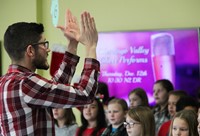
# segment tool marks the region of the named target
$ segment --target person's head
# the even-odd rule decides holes
[[[104,110],[106,117],[106,121],[108,125],[110,124],[108,118],[108,104],[112,99],[116,99],[115,98],[113,95],[111,98],[110,96],[106,102],[105,102],[103,106],[104,106]]]
[[[175,115],[176,111],[176,105],[179,99],[183,97],[186,97],[187,95],[187,93],[186,92],[181,90],[179,90],[175,91],[177,90],[169,92],[168,105],[168,110],[171,117],[173,117]]]
[[[53,108],[52,111],[53,111],[53,115],[55,123],[59,128],[59,123],[57,122],[62,121],[66,122],[64,124],[67,126],[71,125],[76,123],[76,119],[74,114],[71,108],[63,109],[65,108]]]
[[[135,107],[129,110],[126,117],[126,122],[124,122],[124,124],[126,128],[128,135],[129,136],[155,136],[155,123],[154,116],[152,111],[149,107],[143,106],[137,106],[139,107]]]
[[[109,97],[109,93],[107,84],[103,82],[98,82],[97,95],[97,96],[101,98],[101,96],[103,96],[102,101],[103,99],[103,104],[107,103],[105,102],[108,101]]]
[[[138,106],[149,106],[148,99],[147,95],[144,89],[140,88],[136,88],[134,89],[129,93],[128,98],[129,96],[130,108],[132,108]]]
[[[198,124],[197,119],[197,115],[194,111],[190,110],[183,110],[175,114],[174,118],[172,120],[170,128],[170,136],[198,136],[197,128]]]
[[[84,131],[88,126],[90,122],[96,122],[96,126],[95,129],[92,134],[93,135],[95,136],[99,130],[106,127],[107,125],[105,116],[103,106],[99,99],[95,98],[93,102],[91,104],[85,105],[81,114],[81,118],[82,126],[80,128],[78,136],[82,136],[82,134]]]
[[[8,27],[4,35],[4,47],[12,61],[12,63],[17,64],[21,62],[24,62],[28,57],[28,62],[31,62],[31,67],[30,65],[31,70],[40,69],[48,69],[49,65],[46,58],[50,49],[48,49],[48,42],[45,38],[43,34],[44,30],[44,28],[42,24],[32,23],[21,22],[10,25],[9,27]]]
[[[112,99],[108,104],[108,109],[107,116],[110,124],[111,124],[113,128],[117,128],[124,122],[126,114],[128,110],[128,106],[125,100],[124,99],[114,98],[116,99]]]
[[[183,97],[179,99],[176,105],[176,112],[183,110],[192,110],[196,112],[197,114],[199,106],[199,105],[196,99],[191,96],[185,96],[187,97]]]
[[[198,131],[199,136],[200,136],[200,107],[198,110],[198,119],[197,117],[198,125],[198,129],[197,127]]]
[[[173,84],[168,80],[166,79],[159,79],[161,80],[157,80],[154,84],[153,89],[153,94],[156,104],[162,106],[162,105],[166,105],[168,100],[168,93],[173,90],[174,90]]]

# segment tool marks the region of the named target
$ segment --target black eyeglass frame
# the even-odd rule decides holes
[[[44,41],[46,42],[42,42],[30,44],[33,46],[41,44],[43,44],[46,49],[50,48],[49,47],[49,41]]]
[[[132,127],[136,124],[141,124],[138,122],[123,122],[124,127],[126,128],[128,126],[131,128]]]

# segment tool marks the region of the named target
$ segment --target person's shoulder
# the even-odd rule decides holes
[[[102,128],[98,131],[101,133],[103,133],[103,131],[107,128]]]
[[[76,130],[75,135],[76,136],[77,136],[80,130],[80,128],[79,126]]]
[[[158,136],[163,136],[168,134],[171,122],[171,120],[168,121],[163,123],[160,128],[158,134]]]
[[[171,123],[171,120],[165,122],[161,125],[160,130],[164,129],[168,129]]]
[[[153,114],[154,113],[155,113],[159,112],[160,108],[160,106],[158,105],[156,105],[152,107]]]
[[[77,124],[71,124],[73,125],[69,125],[68,128],[75,129],[79,128]]]
[[[171,122],[171,120],[168,121],[162,124],[165,126],[163,127],[170,126]]]

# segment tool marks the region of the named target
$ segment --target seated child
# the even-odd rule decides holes
[[[81,114],[81,121],[82,125],[78,129],[76,133],[76,136],[100,136],[106,127],[107,125],[105,118],[105,116],[103,106],[99,99],[96,98],[91,104],[85,105]]]
[[[125,120],[126,114],[128,110],[128,106],[125,100],[117,98],[115,98],[110,101],[109,100],[108,107],[107,116],[110,124],[106,129],[101,136],[127,136],[126,128],[124,127],[123,123]]]
[[[137,107],[130,109],[127,114],[126,118],[126,122],[124,122],[124,124],[126,128],[128,135],[129,136],[155,136],[155,123],[154,116],[152,111],[149,107],[143,106],[137,106]]]
[[[77,125],[75,116],[72,110],[72,108],[66,108],[68,109],[60,108],[53,108],[52,111],[53,111],[53,115],[55,124],[55,135],[58,136],[64,136],[68,135],[70,136],[74,136],[77,128],[78,128],[78,125]]]
[[[197,117],[197,113],[192,110],[183,110],[177,113],[176,114],[172,120],[170,128],[170,132],[169,136],[198,136],[197,125],[198,127]]]

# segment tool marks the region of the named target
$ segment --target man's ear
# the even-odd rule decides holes
[[[35,49],[31,46],[33,45],[28,45],[26,49],[26,52],[29,57],[33,57],[35,54]]]

